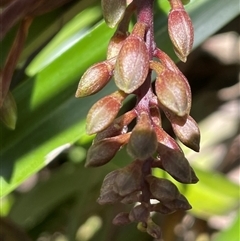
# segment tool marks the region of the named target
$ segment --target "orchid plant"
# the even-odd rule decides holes
[[[109,42],[106,60],[95,64],[86,71],[80,80],[76,93],[76,97],[84,97],[94,94],[102,89],[112,78],[116,86],[116,91],[104,97],[96,102],[89,111],[86,120],[86,131],[89,135],[96,134],[93,142],[88,152],[86,162],[86,167],[96,167],[101,166],[109,162],[124,145],[129,155],[130,164],[125,167],[110,172],[103,181],[98,200],[98,204],[113,204],[119,202],[126,204],[136,204],[129,213],[121,212],[112,220],[115,225],[122,225],[137,221],[139,230],[146,232],[157,240],[161,240],[161,231],[159,226],[153,222],[151,212],[157,212],[163,214],[171,213],[177,210],[187,210],[192,208],[189,202],[173,183],[167,179],[155,177],[152,172],[152,168],[159,168],[165,171],[178,181],[187,184],[197,183],[198,179],[180,147],[174,138],[169,135],[162,127],[161,115],[165,114],[168,119],[177,138],[185,145],[195,151],[199,151],[200,134],[198,125],[190,115],[191,103],[191,91],[187,79],[167,54],[157,47],[154,38],[153,23],[153,16],[154,0],[101,0],[104,19],[109,27],[116,27],[116,31]],[[194,36],[194,32],[191,20],[184,8],[184,4],[190,1],[169,0],[171,8],[168,17],[168,31],[175,53],[181,61],[185,62],[192,48]],[[130,95],[134,95],[136,102],[134,108],[119,116],[119,112],[125,100]],[[131,31],[129,26],[134,14],[136,21]],[[151,202],[154,198],[158,202]]]

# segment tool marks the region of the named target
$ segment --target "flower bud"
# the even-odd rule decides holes
[[[123,44],[125,39],[127,38],[129,34],[128,33],[124,33],[118,30],[116,32],[111,39],[108,45],[107,54],[107,59],[110,59],[117,56],[118,55]]]
[[[145,42],[141,39],[135,36],[130,36],[125,40],[117,58],[115,67],[114,76],[115,82],[118,88],[126,93],[131,93],[140,87],[144,82],[147,76],[149,69],[149,56],[147,48]]]
[[[150,212],[144,203],[141,204],[136,206],[130,211],[129,215],[129,219],[133,222],[147,222],[148,219],[150,215]]]
[[[123,198],[121,201],[121,203],[126,204],[132,204],[140,201],[141,196],[141,192],[140,191],[136,191],[132,193],[131,193]]]
[[[100,192],[100,195],[97,201],[100,205],[107,204],[112,204],[121,201],[122,197],[120,195],[113,191],[113,185],[115,178],[117,175],[119,171],[120,170],[115,170],[106,175],[106,177],[104,178]]]
[[[128,139],[129,139],[130,133],[126,133],[118,136],[107,138],[104,139],[94,143],[89,149],[87,155],[85,167],[94,167],[101,166],[109,162],[115,155],[123,145],[127,143]]]
[[[122,103],[126,96],[127,95],[120,91],[116,91],[110,95],[104,97],[98,101],[92,106],[87,115],[86,122],[86,132],[90,135],[101,131],[108,127],[113,121],[117,115],[121,107]]]
[[[17,107],[14,98],[10,92],[8,92],[8,93],[4,100],[1,108],[0,109],[0,120],[9,128],[13,130],[15,129],[17,118]]]
[[[199,180],[198,179],[195,174],[184,155],[184,153],[178,148],[170,148],[167,146],[160,143],[158,145],[158,149],[157,149],[159,161],[154,162],[154,167],[159,167],[163,169],[169,173],[173,178],[182,183],[190,184],[191,183],[195,183]]]
[[[140,115],[136,125],[133,130],[128,143],[127,148],[128,153],[134,158],[136,158],[140,160],[144,160],[148,158],[154,154],[157,148],[157,137],[154,129],[153,128],[151,121],[147,113],[143,112]]]
[[[188,115],[190,111],[191,105],[191,93],[187,83],[186,82],[184,78],[180,75],[172,71],[166,70],[165,71],[164,71],[157,77],[155,85],[157,97],[158,97],[159,105],[165,110],[167,110],[178,116],[182,117]]]
[[[157,126],[155,126],[154,129],[157,136],[157,140],[159,144],[160,143],[172,149],[176,149],[177,150],[182,151],[181,149],[175,140],[162,129],[164,128]]]
[[[129,218],[129,213],[125,212],[122,212],[120,213],[114,218],[112,222],[113,224],[118,226],[123,225],[125,225],[131,223],[131,220]]]
[[[102,8],[103,16],[105,20],[105,21],[109,27],[114,28],[121,20],[123,18],[126,7],[126,0],[101,0],[101,4]]]
[[[113,185],[113,190],[121,196],[124,197],[130,194],[131,193],[138,191],[141,189],[141,162],[139,161],[134,161],[129,165],[123,168],[119,169],[119,171],[115,178]]]
[[[119,135],[126,133],[128,129],[127,126],[136,116],[136,114],[134,110],[131,110],[115,119],[110,126],[109,126],[104,130],[98,133],[97,134],[94,140],[94,143],[105,138],[111,137]]]
[[[168,32],[171,40],[174,46],[174,49],[176,54],[179,58],[181,61],[186,62],[188,56],[192,48],[193,44],[194,32],[191,20],[185,9],[180,7],[171,10],[168,17]]]
[[[158,204],[153,204],[151,208],[151,211],[160,212],[158,213],[165,214],[169,214],[174,212],[174,211],[168,208],[164,205],[161,203],[156,203]]]
[[[197,124],[191,116],[188,116],[187,120],[186,121],[183,125],[179,125],[176,123],[172,122],[172,124],[173,130],[175,134],[183,144],[195,151],[198,152],[200,147],[199,145],[200,143],[200,132]]]
[[[164,203],[164,204],[166,207],[173,211],[180,210],[188,210],[192,208],[187,199],[181,194],[176,198],[177,199]]]
[[[148,234],[152,236],[154,239],[159,240],[161,239],[162,233],[160,227],[155,223],[151,220],[149,220],[147,224],[147,230],[146,230]]]
[[[177,198],[180,194],[176,186],[170,181],[166,179],[154,177],[150,175],[146,177],[146,179],[149,184],[150,191],[155,199],[156,199],[165,204],[165,203],[173,200]]]
[[[112,76],[113,72],[114,65],[109,61],[105,61],[96,64],[92,66],[85,72],[80,80],[75,96],[78,97],[83,97],[91,95],[99,91],[108,83]]]

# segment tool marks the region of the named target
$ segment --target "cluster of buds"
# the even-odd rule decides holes
[[[153,0],[134,0],[126,3],[126,0],[102,0],[103,16],[110,27],[117,27],[116,31],[109,43],[106,60],[92,66],[85,72],[80,81],[76,93],[76,97],[82,97],[94,94],[103,88],[113,78],[118,89],[113,93],[102,98],[94,104],[87,115],[86,130],[88,134],[97,134],[87,154],[86,166],[95,167],[103,165],[109,162],[124,145],[129,155],[133,158],[132,162],[127,166],[109,173],[104,179],[98,200],[99,204],[111,204],[119,202],[126,204],[136,204],[129,213],[119,213],[113,220],[113,224],[120,225],[137,222],[140,230],[148,233],[159,241],[161,237],[161,229],[153,222],[151,212],[166,214],[179,210],[187,210],[191,208],[186,198],[179,192],[177,187],[169,180],[155,177],[152,172],[152,168],[160,168],[168,173],[179,182],[187,184],[196,183],[198,179],[180,147],[175,140],[163,130],[161,121],[160,108],[169,120],[176,136],[182,143],[195,151],[199,151],[200,133],[197,125],[193,118],[189,115],[191,107],[191,90],[186,78],[167,54],[155,46],[153,30]],[[171,9],[168,24],[169,33],[176,53],[183,62],[192,48],[193,38],[193,29],[190,19],[185,11],[181,0],[170,0]],[[119,111],[125,99],[130,94],[135,95],[137,101],[134,108],[119,116]],[[128,30],[129,20],[135,12],[138,19],[130,34]],[[152,83],[151,74],[154,70],[157,79]],[[153,204],[152,199],[158,201]]]

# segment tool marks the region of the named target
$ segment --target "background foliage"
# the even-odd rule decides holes
[[[18,107],[18,120],[14,132],[1,124],[0,129],[1,137],[0,142],[1,222],[3,226],[0,237],[5,235],[7,241],[14,240],[29,240],[28,236],[33,240],[87,240],[152,240],[148,236],[137,231],[134,225],[119,228],[111,225],[111,220],[121,207],[103,207],[95,203],[104,176],[110,171],[127,163],[128,158],[123,148],[114,160],[106,166],[95,169],[87,169],[83,168],[86,152],[93,138],[85,135],[85,117],[92,104],[102,96],[112,92],[115,87],[112,82],[98,94],[84,99],[76,99],[74,95],[79,79],[85,70],[92,64],[104,59],[108,40],[115,30],[108,28],[102,20],[100,5],[98,0],[81,0],[72,2],[47,14],[35,18],[30,30],[25,46],[14,74],[11,90]],[[229,174],[236,166],[239,154],[232,155],[231,147],[240,143],[237,135],[239,118],[238,114],[239,96],[226,98],[225,92],[238,81],[237,70],[239,66],[235,63],[230,64],[213,62],[198,49],[189,59],[188,63],[182,67],[189,79],[193,92],[193,101],[192,116],[198,121],[202,133],[201,152],[197,154],[185,150],[200,180],[199,184],[186,187],[178,184],[181,191],[185,193],[193,208],[189,213],[178,212],[168,216],[156,217],[158,223],[162,223],[162,227],[166,240],[212,240],[219,241],[226,240],[237,241],[239,233],[239,185],[229,179]],[[227,1],[193,0],[186,7],[193,21],[195,32],[195,48],[237,16],[239,13],[237,0]],[[167,33],[166,22],[169,8],[167,0],[157,0],[155,11],[155,35],[157,44],[175,59]],[[0,63],[2,67],[15,35],[18,26],[14,26],[1,43],[1,56]],[[231,221],[223,231],[219,221],[226,219]],[[230,75],[224,74],[223,68],[228,68]],[[124,108],[132,105],[129,99]],[[163,175],[158,170],[155,175]]]

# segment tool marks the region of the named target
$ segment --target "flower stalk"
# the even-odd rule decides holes
[[[107,23],[110,27],[117,26],[116,32],[109,42],[106,61],[94,65],[87,70],[80,81],[76,96],[79,97],[84,96],[84,91],[90,94],[96,93],[112,78],[118,90],[112,94],[104,97],[92,106],[87,117],[87,134],[97,134],[88,152],[86,166],[99,166],[109,162],[117,153],[119,149],[125,146],[129,155],[134,160],[127,166],[109,173],[105,178],[102,185],[98,202],[102,204],[121,202],[125,204],[131,204],[140,203],[128,213],[120,212],[113,220],[114,225],[122,225],[137,221],[139,230],[146,232],[157,240],[161,240],[161,231],[159,226],[153,222],[151,212],[157,212],[163,214],[171,213],[177,210],[189,210],[191,206],[175,185],[167,179],[155,177],[151,171],[155,168],[159,168],[167,172],[179,182],[189,184],[196,183],[198,179],[177,142],[163,130],[160,112],[161,109],[170,122],[176,136],[182,143],[195,151],[199,151],[200,133],[197,125],[193,118],[189,115],[191,107],[191,90],[187,80],[169,56],[156,46],[153,29],[153,7],[154,0],[136,0],[128,1],[128,5],[124,5],[125,1],[115,0],[112,6],[106,6],[107,1],[103,1],[103,14]],[[181,0],[169,0],[171,7],[168,24],[169,35],[176,53],[180,60],[185,61],[192,47],[193,39],[193,30],[190,19],[185,10]],[[124,100],[131,93],[137,98],[135,107],[122,115],[118,116],[119,111]],[[136,14],[136,22],[130,34],[128,27],[131,17]],[[114,12],[119,12],[116,9],[112,10],[114,6],[122,6],[118,9],[122,14],[114,16]],[[86,81],[87,76],[91,76],[91,70],[98,74]],[[156,73],[154,88],[152,82],[152,71]],[[150,199],[155,199],[159,202],[153,205]],[[108,61],[111,61],[111,66],[107,65]]]

